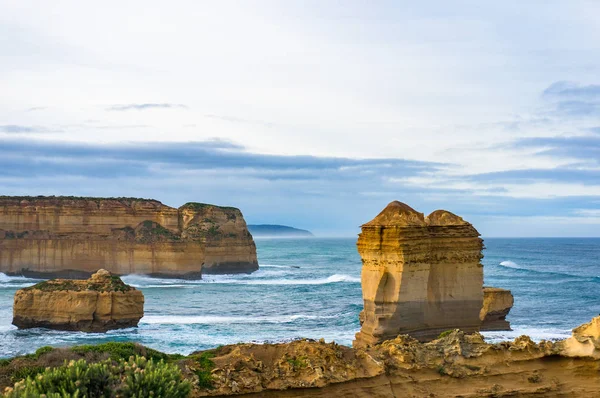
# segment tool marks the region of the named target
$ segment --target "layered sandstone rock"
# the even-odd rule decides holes
[[[505,319],[514,304],[514,299],[512,294],[509,290],[491,287],[484,287],[483,292],[484,296],[483,301],[483,306],[480,313],[481,327],[481,331],[510,330],[510,323]]]
[[[258,268],[255,245],[240,211],[236,208],[215,206],[197,203],[189,203],[177,209],[169,207],[155,200],[124,198],[114,199],[58,197],[0,197],[0,272],[30,276],[83,278],[87,277],[100,267],[118,274],[140,273],[161,276],[199,278],[202,271],[216,273],[252,272]]]
[[[399,334],[408,334],[422,341],[431,340],[445,330],[459,328],[467,332],[478,331],[481,323],[479,315],[483,302],[483,269],[481,263],[483,244],[476,229],[462,218],[443,210],[439,210],[426,217],[405,204],[396,201],[391,203],[375,218],[362,226],[357,245],[363,263],[361,279],[364,303],[363,325],[356,337],[355,345],[359,346],[375,344],[395,337]]]
[[[600,316],[591,319],[593,320],[574,329],[573,330],[572,337],[564,341],[564,346],[563,350],[566,355],[577,357],[583,356],[588,357],[600,358]]]
[[[211,351],[214,363],[212,389],[197,388],[192,396],[222,396],[241,395],[251,397],[478,397],[502,397],[506,396],[533,397],[587,397],[600,396],[600,381],[597,376],[600,368],[600,361],[597,356],[600,321],[599,316],[590,323],[574,329],[573,337],[565,341],[536,343],[526,336],[519,337],[512,342],[488,344],[479,333],[467,334],[459,330],[450,330],[435,340],[423,343],[407,335],[401,335],[367,349],[351,349],[331,343],[303,340],[282,344],[241,344],[222,347]],[[193,378],[199,364],[195,360],[202,353],[195,353],[182,362],[188,376]],[[571,339],[584,340],[589,347],[578,355],[566,348],[566,343]]]
[[[20,328],[29,328],[42,327],[60,330],[67,330],[91,332],[103,332],[113,329],[135,327],[143,316],[144,296],[141,292],[123,283],[118,276],[114,276],[105,270],[100,270],[85,281],[77,280],[51,280],[17,291],[14,298],[13,315],[13,324]]]

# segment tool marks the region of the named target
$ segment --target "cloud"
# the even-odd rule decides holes
[[[566,115],[575,117],[580,116],[587,116],[600,115],[600,85],[595,84],[583,85],[575,82],[559,81],[552,84],[543,91],[542,97],[553,102],[555,107],[555,111],[560,115]]]
[[[600,165],[600,136],[595,135],[593,136],[571,136],[526,138],[515,140],[511,145],[516,148],[522,148],[526,147],[538,149],[537,156],[549,156],[557,158],[564,158],[578,160],[585,163]]]
[[[142,103],[140,104],[113,105],[105,109],[108,111],[119,111],[138,110],[161,109],[188,109],[189,107],[183,104],[169,103]]]
[[[0,132],[7,133],[33,133],[38,131],[34,128],[30,126],[14,125],[0,125]]]
[[[595,100],[600,100],[600,85],[595,84],[583,85],[575,82],[565,81],[559,81],[552,84],[543,91],[543,96],[547,97],[556,98],[582,99]]]
[[[215,140],[182,143],[174,142],[159,143],[149,142],[104,145],[96,144],[69,143],[58,141],[24,140],[0,139],[0,172],[5,176],[19,176],[25,173],[88,176],[99,178],[110,178],[116,175],[136,175],[145,176],[167,172],[228,170],[229,172],[251,174],[267,180],[284,179],[294,180],[322,178],[328,173],[336,173],[339,178],[350,178],[354,176],[368,175],[380,170],[396,173],[406,173],[412,175],[423,170],[433,170],[442,164],[396,159],[361,159],[303,156],[266,155],[246,152],[242,146],[223,140]],[[18,163],[22,165],[16,169],[7,166]]]

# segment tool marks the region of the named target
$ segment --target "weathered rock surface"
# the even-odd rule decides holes
[[[480,318],[482,322],[481,327],[481,331],[510,330],[510,323],[505,319],[514,303],[514,299],[512,294],[509,290],[491,287],[484,287],[483,291],[484,297],[483,302],[483,306],[480,313]]]
[[[422,341],[431,340],[446,330],[456,328],[469,332],[478,331],[481,323],[479,316],[483,303],[483,267],[481,263],[483,244],[476,229],[462,218],[444,210],[438,210],[426,217],[405,204],[396,201],[391,203],[371,221],[363,225],[357,244],[363,263],[361,279],[364,303],[363,323],[355,341],[356,346],[372,345],[395,337],[400,334],[408,334]]]
[[[100,270],[85,281],[77,280],[63,280],[59,279],[42,282],[36,285],[19,290],[15,293],[13,311],[13,324],[20,328],[42,327],[60,330],[67,330],[91,332],[103,332],[113,329],[135,327],[143,316],[144,297],[142,293],[134,288],[123,283],[118,276],[114,276],[105,270]]]
[[[590,323],[575,329],[572,338],[577,339],[585,338],[592,351],[586,351],[584,355],[577,355],[565,348],[569,340],[556,342],[544,341],[536,343],[524,335],[511,342],[487,344],[479,333],[467,334],[459,330],[447,331],[444,335],[430,342],[423,343],[407,335],[402,335],[366,349],[351,349],[331,343],[304,340],[283,344],[243,344],[222,347],[213,351],[215,367],[213,371],[214,389],[195,389],[194,396],[221,396],[242,395],[250,397],[488,397],[516,396],[521,397],[584,397],[600,396],[600,361],[597,356],[600,321],[600,316]],[[186,360],[184,367],[193,376],[196,364],[193,360]]]
[[[241,212],[235,208],[193,203],[188,203],[176,210],[155,200],[123,198],[23,197],[0,197],[0,272],[30,276],[49,277],[86,278],[98,268],[104,268],[116,274],[138,273],[169,277],[199,278],[202,272],[215,273],[251,272],[258,269],[255,245]]]

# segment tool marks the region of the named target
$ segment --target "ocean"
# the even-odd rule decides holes
[[[158,279],[135,275],[123,276],[124,281],[142,290],[146,299],[145,314],[138,327],[99,334],[53,331],[42,329],[18,330],[11,325],[13,295],[17,289],[32,285],[36,280],[0,275],[0,357],[9,357],[32,352],[44,345],[64,346],[112,341],[134,341],[165,352],[188,354],[194,351],[240,342],[280,342],[302,337],[334,341],[349,346],[359,328],[358,314],[362,307],[360,279],[361,262],[355,246],[356,238],[306,238],[302,239],[256,239],[260,270],[250,275],[208,275],[201,281]],[[512,339],[525,333],[535,340],[568,338],[572,328],[589,320],[600,313],[600,238],[539,238],[535,239],[487,238],[485,242],[484,275],[486,285],[511,289],[516,302],[508,318],[513,331],[483,333],[489,341]]]

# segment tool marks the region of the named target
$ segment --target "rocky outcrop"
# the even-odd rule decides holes
[[[485,331],[511,330],[510,325],[506,318],[514,303],[514,299],[512,294],[509,290],[491,287],[484,287],[483,292],[483,306],[480,313],[481,326],[480,330]]]
[[[438,210],[426,217],[405,204],[396,201],[391,203],[375,218],[362,226],[357,245],[363,264],[361,278],[364,303],[363,323],[355,341],[356,346],[373,345],[401,334],[408,334],[422,341],[431,340],[445,330],[456,328],[469,332],[478,331],[481,323],[479,316],[483,303],[483,267],[481,263],[483,244],[476,229],[462,218],[444,210]]]
[[[0,197],[0,272],[38,277],[53,277],[86,278],[99,268],[104,268],[116,274],[138,273],[169,277],[199,278],[202,272],[215,273],[251,272],[258,269],[255,245],[241,212],[235,208],[195,203],[188,203],[177,209],[169,207],[155,200],[123,198],[23,197]]]
[[[142,293],[134,288],[123,283],[118,276],[114,276],[105,270],[100,270],[85,281],[77,280],[52,280],[19,290],[15,293],[13,310],[13,324],[22,329],[40,327],[61,330],[93,332],[103,332],[113,329],[135,327],[143,316],[144,297]]]
[[[241,395],[251,397],[484,397],[518,396],[523,397],[591,397],[600,395],[600,383],[597,376],[600,369],[600,361],[597,357],[598,347],[577,356],[566,348],[567,341],[534,343],[528,336],[520,336],[512,342],[488,344],[479,333],[467,334],[459,330],[451,330],[430,342],[423,343],[405,334],[366,349],[351,349],[331,343],[303,340],[282,344],[242,344],[222,347],[210,352],[215,367],[212,371],[213,389],[195,389],[194,396],[222,396]],[[591,349],[598,341],[600,322],[599,318],[574,330],[573,339],[584,339]],[[201,357],[201,353],[194,353],[182,365],[192,379],[197,370],[196,358]]]
[[[564,341],[564,346],[563,350],[565,354],[569,356],[580,357],[580,356],[589,357],[600,358],[600,316],[591,319],[593,320],[574,329],[573,330],[572,337]]]

